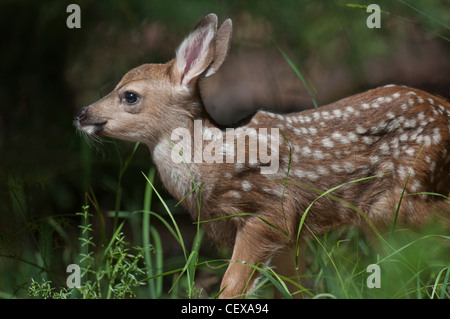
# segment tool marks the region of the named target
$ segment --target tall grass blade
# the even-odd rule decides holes
[[[156,272],[156,274],[160,274],[162,272],[163,268],[164,257],[163,254],[162,242],[158,232],[155,228],[151,226],[150,229],[153,241],[153,245],[155,250],[155,265],[153,266]],[[163,282],[163,278],[158,276],[155,280],[155,298],[160,298],[162,294]]]
[[[148,183],[146,183],[144,198],[142,220],[142,235],[143,247],[145,248],[144,255],[144,259],[147,267],[147,276],[152,278],[153,274],[153,268],[152,259],[150,253],[150,249],[151,245],[150,236],[151,232],[150,231],[151,224],[150,223],[150,214],[149,214],[151,207],[152,189]],[[151,281],[148,286],[150,298],[155,299],[156,297],[156,288]],[[153,183],[155,174],[155,167],[153,166],[150,170],[147,177],[149,181]]]
[[[139,142],[135,143],[135,145],[133,149],[124,161],[123,160],[116,142],[114,142],[115,147],[117,152],[120,163],[120,168],[118,180],[118,185],[116,195],[115,209],[114,222],[114,229],[116,229],[118,222],[121,202],[122,200],[122,178],[137,150],[140,144]]]
[[[435,297],[436,292],[438,285],[439,287],[440,278],[442,275],[444,271],[446,271],[446,275],[445,276],[444,281],[441,287],[441,293],[439,297],[441,299],[445,298],[444,297],[444,294],[447,286],[450,273],[450,267],[445,267],[437,274],[435,282],[433,286],[433,289],[431,294],[430,299],[434,299]]]
[[[186,262],[188,259],[187,252],[185,247],[183,238],[180,231],[176,221],[172,213],[168,207],[164,200],[156,189],[153,184],[144,173],[143,175],[145,179],[146,179],[148,184],[150,185],[154,192],[158,197],[169,216],[172,222],[175,229],[176,237],[178,241],[182,248]]]
[[[292,296],[283,280],[279,277],[279,275],[274,272],[271,268],[267,267],[267,269],[259,267],[259,266],[248,263],[242,263],[246,266],[252,267],[255,271],[257,271],[269,280],[274,286],[283,296],[284,298],[288,299],[292,299]],[[240,261],[235,261],[238,262]]]
[[[296,74],[302,82],[310,97],[313,103],[315,108],[319,107],[315,98],[315,93],[316,91],[314,87],[310,89],[310,87],[305,79],[302,74],[297,67],[293,62],[281,48],[275,43],[275,45],[292,69]],[[310,82],[311,84],[311,81],[307,81]]]
[[[418,158],[422,151],[425,146],[425,143],[421,148],[416,157],[411,167],[405,182],[405,184],[403,188],[402,193],[399,200],[394,218],[390,236],[391,236],[391,240],[392,242],[393,235],[396,227],[398,216],[403,198],[406,190],[407,185],[411,176],[414,166]]]

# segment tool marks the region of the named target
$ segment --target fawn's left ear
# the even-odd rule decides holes
[[[196,27],[183,41],[177,50],[172,72],[177,83],[187,88],[191,88],[201,76],[207,77],[215,73],[223,63],[228,52],[231,40],[231,20],[227,19],[217,31],[217,16],[214,14],[210,14],[203,18]]]
[[[232,35],[232,23],[231,19],[226,19],[219,28],[216,33],[215,44],[215,51],[214,58],[205,75],[207,77],[215,73],[221,66],[224,62],[230,48],[231,41]]]

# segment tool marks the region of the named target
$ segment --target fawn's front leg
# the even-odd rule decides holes
[[[279,233],[277,234],[265,224],[261,221],[257,219],[252,219],[242,226],[237,232],[235,243],[233,250],[232,259],[224,276],[220,288],[222,292],[219,298],[237,298],[244,297],[252,288],[259,274],[255,270],[250,264],[260,267],[264,267],[267,263],[274,255],[278,249],[284,245],[280,243]]]
[[[290,247],[296,245],[286,246],[279,250],[272,260],[272,267],[277,274],[286,278],[285,284],[294,299],[301,299],[303,296],[303,289],[304,280],[301,280],[301,275],[305,273],[305,263],[304,254],[306,247],[306,243],[304,240],[300,240],[298,250],[298,254],[296,254],[295,247]],[[274,298],[279,299],[284,297],[279,290],[275,289],[274,292]],[[298,262],[294,261],[298,255]]]

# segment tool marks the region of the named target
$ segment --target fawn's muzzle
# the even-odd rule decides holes
[[[76,124],[78,128],[83,130],[89,133],[98,133],[102,131],[103,127],[107,122],[108,121],[101,119],[96,118],[98,117],[92,116],[89,112],[89,108],[84,106],[76,117]]]
[[[76,119],[78,123],[78,124],[83,125],[86,121],[88,117],[87,112],[87,107],[83,107],[85,108],[82,108],[78,115],[77,114]]]

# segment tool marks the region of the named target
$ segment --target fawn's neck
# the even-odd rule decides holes
[[[176,122],[177,124],[165,129],[165,133],[154,143],[149,143],[149,147],[152,154],[153,161],[160,175],[161,180],[166,188],[176,200],[182,200],[195,186],[196,188],[201,181],[200,165],[203,164],[197,160],[199,154],[203,151],[203,144],[197,141],[202,140],[203,130],[207,127],[217,127],[216,123],[212,119],[206,111],[201,101],[195,102],[197,112],[193,113],[180,115]],[[195,191],[193,194],[185,198],[181,204],[187,209],[192,211],[193,205],[197,205],[195,199]],[[182,155],[179,154],[182,150]]]

